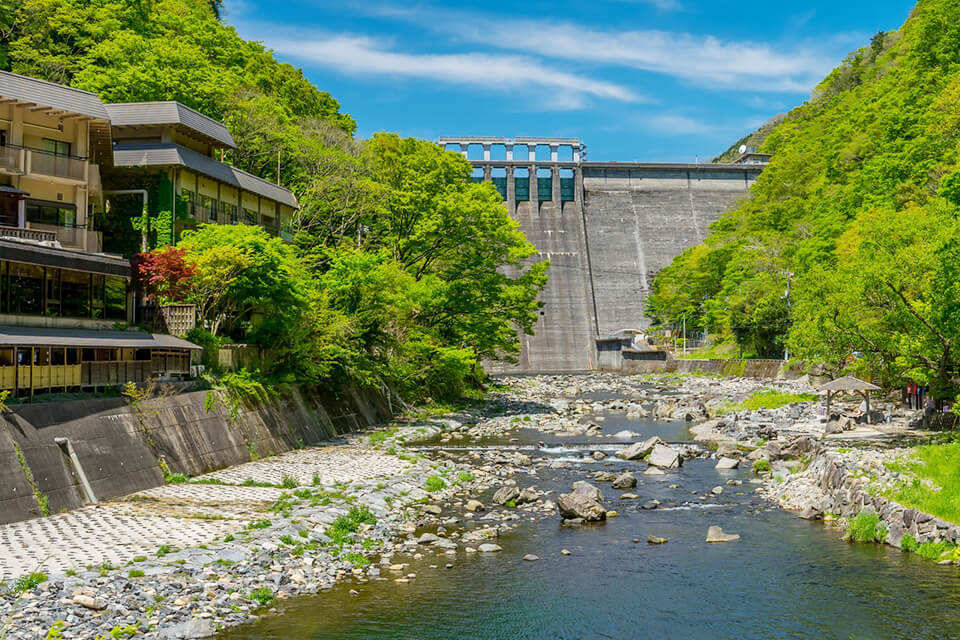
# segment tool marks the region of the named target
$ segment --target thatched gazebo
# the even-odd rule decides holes
[[[826,391],[827,395],[826,404],[826,410],[827,420],[829,420],[831,399],[833,394],[839,392],[857,392],[864,396],[866,403],[866,409],[867,421],[869,424],[870,404],[870,391],[880,390],[881,387],[851,376],[845,376],[831,381],[819,387],[818,391]]]

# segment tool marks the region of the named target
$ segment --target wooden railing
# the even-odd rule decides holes
[[[159,307],[149,306],[142,307],[143,321],[152,327],[154,331],[182,337],[196,326],[196,306],[191,304],[181,304],[177,305],[163,305]]]

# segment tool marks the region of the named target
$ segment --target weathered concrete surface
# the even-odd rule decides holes
[[[597,368],[594,338],[624,329],[639,329],[650,325],[644,314],[645,301],[656,273],[685,249],[700,243],[719,214],[747,196],[762,168],[757,166],[610,163],[581,163],[576,170],[582,189],[575,202],[566,202],[560,214],[551,202],[517,202],[515,217],[529,240],[539,249],[537,260],[550,259],[549,281],[542,297],[544,305],[533,336],[522,336],[523,351],[516,365],[491,365],[491,372],[562,372],[583,371]],[[659,365],[643,363],[637,369],[652,370]]]
[[[583,222],[579,207],[575,202],[564,202],[562,213],[550,202],[522,202],[517,205],[516,218],[527,237],[538,249],[537,261],[551,260],[548,284],[540,299],[545,303],[537,322],[534,336],[521,336],[522,352],[516,367],[493,368],[502,371],[584,371],[593,368],[595,349],[593,342],[595,331],[592,290]]]
[[[67,570],[82,571],[85,566],[107,563],[115,567],[122,566],[136,556],[153,556],[161,544],[177,548],[195,547],[228,534],[235,534],[253,521],[277,516],[269,511],[269,506],[285,492],[281,488],[237,486],[247,479],[278,484],[283,474],[292,475],[301,486],[331,487],[336,483],[372,483],[376,480],[399,477],[412,464],[397,457],[364,447],[340,445],[293,451],[267,459],[242,464],[199,478],[220,480],[228,485],[184,484],[160,486],[96,506],[89,506],[67,513],[0,526],[0,578],[15,578],[28,573],[42,564],[47,573],[61,575]],[[401,486],[394,491],[413,488]]]
[[[584,214],[589,244],[593,293],[596,300],[599,335],[607,335],[623,329],[636,329],[648,327],[651,321],[644,316],[645,301],[657,273],[685,249],[700,243],[708,232],[708,227],[720,214],[747,196],[757,172],[705,166],[694,168],[684,165],[675,167],[634,165],[625,167],[592,164],[584,167]]]
[[[331,437],[389,417],[381,397],[349,390],[336,394],[290,387],[263,400],[239,405],[233,410],[231,401],[218,392],[196,391],[150,400],[132,408],[123,398],[99,398],[56,403],[15,406],[0,423],[0,524],[40,516],[40,507],[14,449],[18,446],[40,492],[48,500],[49,514],[80,507],[85,501],[76,470],[55,438],[69,438],[97,498],[102,500],[162,485],[162,474],[158,461],[161,457],[172,471],[196,475],[249,461],[255,457],[287,451],[297,446],[315,444]]]

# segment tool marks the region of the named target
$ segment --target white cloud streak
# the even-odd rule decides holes
[[[835,64],[835,57],[823,51],[822,43],[790,46],[757,42],[724,40],[716,37],[658,30],[603,30],[569,22],[546,20],[505,20],[478,13],[418,7],[412,8],[380,5],[370,11],[378,15],[408,22],[458,41],[548,58],[652,72],[678,78],[704,88],[744,90],[754,92],[808,92]],[[674,5],[674,0],[633,0]]]
[[[528,88],[549,89],[566,92],[567,100],[558,103],[557,109],[581,108],[585,103],[584,97],[627,102],[645,102],[645,98],[624,86],[556,69],[526,55],[501,55],[485,53],[439,54],[410,53],[393,51],[382,41],[366,36],[288,33],[280,37],[268,39],[265,44],[281,55],[309,62],[340,73],[382,75],[400,78],[409,77],[436,81],[441,83],[469,85],[502,91]]]

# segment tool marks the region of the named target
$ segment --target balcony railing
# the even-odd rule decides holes
[[[26,232],[36,232],[50,234],[65,247],[76,248],[91,252],[98,252],[102,250],[102,232],[82,225],[56,225],[33,222],[28,221]]]
[[[57,240],[57,234],[53,232],[35,229],[30,229],[7,226],[0,226],[0,237],[10,237],[45,242],[52,242]]]
[[[24,150],[10,146],[0,146],[0,170],[4,170],[11,173],[22,174],[25,172]]]
[[[88,181],[89,173],[89,164],[87,159],[73,156],[61,155],[40,150],[21,147],[14,145],[0,146],[0,170],[20,174],[36,174],[84,182]]]
[[[88,176],[88,162],[84,159],[50,153],[42,151],[30,150],[28,160],[28,173],[34,173],[85,182]]]

